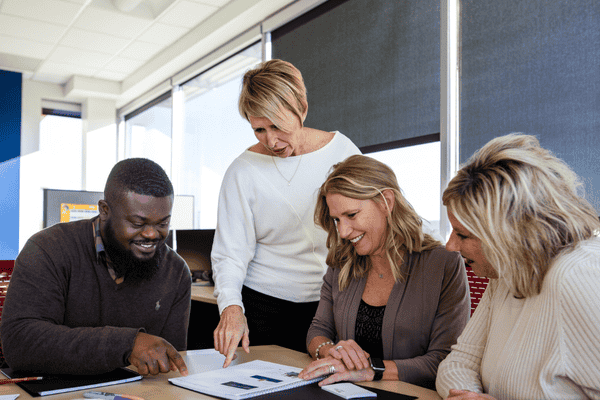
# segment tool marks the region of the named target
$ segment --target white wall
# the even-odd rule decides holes
[[[102,191],[104,182],[108,173],[116,161],[117,147],[116,141],[117,133],[115,100],[89,98],[73,100],[64,96],[64,88],[60,85],[23,80],[22,91],[21,161],[20,181],[19,228],[19,251],[23,246],[29,237],[43,228],[43,188]],[[53,155],[43,154],[40,150],[40,123],[42,119],[42,100],[49,100],[63,102],[79,102],[82,107],[81,133],[84,144],[80,154],[74,157],[80,160],[79,171],[74,175],[65,170],[63,176],[53,174],[51,180],[45,178],[43,173],[54,165]]]

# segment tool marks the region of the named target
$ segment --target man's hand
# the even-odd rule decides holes
[[[241,339],[243,349],[248,353],[250,352],[249,347],[249,331],[246,318],[243,313],[241,307],[236,305],[232,305],[225,308],[221,314],[220,321],[214,332],[214,348],[226,357],[223,367],[227,367],[235,357],[235,352]]]
[[[147,333],[139,332],[135,338],[133,350],[129,358],[129,362],[136,367],[141,375],[156,375],[160,373],[165,373],[178,370],[184,376],[188,375],[187,367],[182,357],[172,345],[164,339]]]

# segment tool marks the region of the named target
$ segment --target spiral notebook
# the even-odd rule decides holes
[[[258,360],[256,360],[222,369],[169,379],[170,383],[198,392],[218,397],[232,400],[245,399],[306,385],[322,380],[324,376],[310,380],[305,380],[298,378],[299,368]]]

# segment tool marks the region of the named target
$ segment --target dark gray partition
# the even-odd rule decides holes
[[[460,158],[461,163],[492,138],[513,132],[521,132],[536,135],[543,146],[567,162],[583,179],[588,198],[600,212],[600,59],[600,3],[596,0],[517,0],[511,1],[461,0],[462,39],[462,68]]]
[[[436,133],[440,130],[440,2],[431,0],[330,0],[272,33],[272,56],[292,63],[302,72],[307,89],[309,106],[306,126],[326,130],[338,130],[351,138],[358,147],[369,146]]]

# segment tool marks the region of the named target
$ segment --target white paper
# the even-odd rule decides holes
[[[345,399],[349,399],[369,397],[377,397],[377,394],[366,389],[362,387],[355,385],[351,383],[343,382],[345,383],[339,383],[322,386],[322,389],[341,397]]]
[[[308,381],[303,380],[297,377],[298,373],[303,369],[259,360],[241,364],[222,369],[190,375],[185,377],[172,378],[168,380],[174,384],[202,393],[229,399],[242,399],[308,384],[323,379],[323,377]]]
[[[0,400],[14,400],[18,398],[19,396],[19,394],[12,394],[10,395],[0,395]]]

